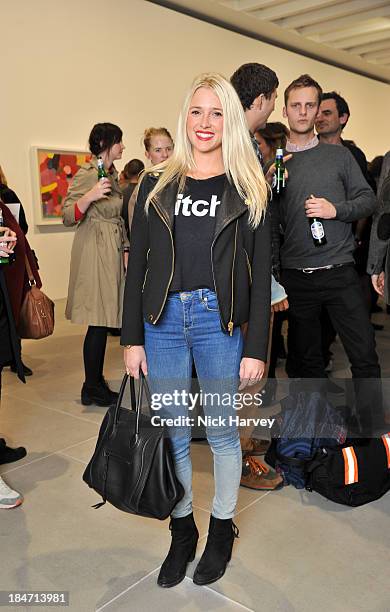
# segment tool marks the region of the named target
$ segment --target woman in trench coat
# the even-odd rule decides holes
[[[121,327],[123,294],[125,275],[124,258],[129,246],[121,214],[123,197],[118,180],[118,174],[113,164],[114,161],[121,158],[124,147],[122,143],[122,132],[119,127],[110,123],[101,123],[94,126],[89,137],[89,145],[92,156],[91,160],[82,166],[75,176],[69,190],[64,204],[63,221],[66,226],[77,225],[72,250],[66,317],[74,323],[89,325],[83,348],[85,379],[81,393],[82,405],[96,404],[100,406],[108,406],[116,401],[117,394],[110,390],[103,376],[103,369],[107,336],[107,328],[117,328]],[[98,158],[102,159],[108,177],[98,180]]]

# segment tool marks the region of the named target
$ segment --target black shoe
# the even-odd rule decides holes
[[[103,407],[108,407],[116,403],[118,394],[110,390],[104,378],[103,381],[96,385],[92,386],[87,386],[85,382],[82,387],[81,396],[81,403],[86,406],[93,404]]]
[[[161,567],[157,581],[158,585],[164,588],[169,588],[178,584],[184,579],[186,572],[187,564],[195,558],[196,549],[199,535],[192,513],[190,515],[180,518],[172,518],[169,527],[171,531],[172,541],[168,554]]]
[[[23,363],[22,362],[22,367],[24,375],[25,376],[31,376],[33,375],[33,371],[27,366]],[[13,373],[17,373],[16,365],[14,362],[10,367],[10,368]]]
[[[12,448],[7,446],[5,441],[2,437],[0,440],[0,464],[12,463],[21,459],[26,456],[27,452],[24,447]]]
[[[227,565],[231,558],[234,539],[239,537],[239,530],[231,519],[217,519],[211,515],[210,520],[208,536],[205,549],[194,573],[193,582],[198,585],[205,585],[210,584],[218,580],[224,575]]]

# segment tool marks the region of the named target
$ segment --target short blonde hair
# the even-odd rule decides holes
[[[173,145],[173,140],[171,134],[166,128],[162,127],[158,128],[151,127],[146,129],[145,129],[143,137],[143,142],[145,150],[149,152],[151,145],[151,138],[158,136],[165,136],[171,140]]]
[[[196,77],[185,99],[178,121],[177,138],[173,155],[168,159],[150,169],[146,170],[145,174],[152,173],[161,170],[162,174],[154,188],[150,193],[146,201],[145,207],[147,212],[150,201],[157,202],[159,195],[165,187],[176,179],[179,191],[183,189],[188,172],[195,169],[195,163],[192,151],[192,147],[187,135],[186,123],[191,101],[195,92],[200,88],[209,88],[219,97],[224,117],[222,147],[224,169],[229,181],[233,183],[242,199],[246,202],[249,212],[249,223],[254,227],[258,226],[266,210],[269,188],[264,176],[252,144],[244,112],[236,91],[228,80],[218,73],[205,73]]]

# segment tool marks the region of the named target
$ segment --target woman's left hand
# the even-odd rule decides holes
[[[240,383],[239,390],[243,389],[247,386],[253,385],[260,381],[264,374],[265,368],[265,362],[260,360],[246,357],[241,360],[239,376],[240,376]]]
[[[13,253],[17,240],[16,233],[5,226],[0,226],[0,242],[3,242],[2,251],[8,255]]]

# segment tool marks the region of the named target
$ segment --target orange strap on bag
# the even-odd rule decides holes
[[[24,339],[41,339],[50,336],[54,330],[54,304],[50,298],[44,294],[37,286],[27,257],[25,257],[25,261],[26,269],[29,280],[30,289],[27,293],[23,302],[20,314],[18,329],[19,336]]]
[[[352,484],[358,482],[358,467],[356,455],[353,447],[351,446],[342,449],[344,459],[345,473],[345,485]]]
[[[384,444],[386,450],[387,460],[387,466],[390,470],[390,433],[387,433],[381,436],[381,437]]]

